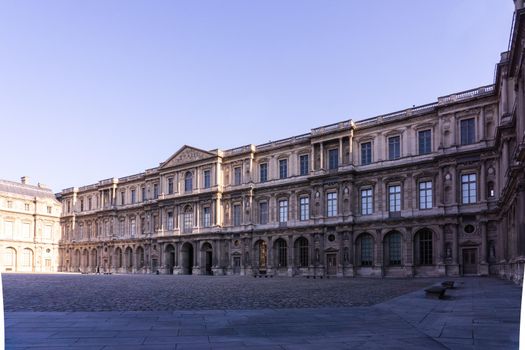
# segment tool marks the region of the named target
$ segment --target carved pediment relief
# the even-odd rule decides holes
[[[192,147],[185,145],[180,149],[165,162],[160,164],[161,168],[165,168],[173,166],[187,163],[192,162],[203,159],[209,158],[214,156],[214,154]]]

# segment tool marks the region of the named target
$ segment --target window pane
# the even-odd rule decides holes
[[[338,167],[338,159],[339,155],[338,153],[338,149],[333,149],[328,151],[329,161],[329,169],[332,170],[337,169]]]
[[[309,156],[307,155],[304,155],[300,156],[300,174],[301,176],[306,175],[309,173]]]
[[[389,148],[389,160],[399,159],[400,155],[400,139],[399,135],[394,137],[390,137],[388,140]]]
[[[285,159],[281,159],[283,160],[279,160],[279,178],[282,179],[286,178],[287,176],[287,160]]]
[[[268,167],[266,163],[262,163],[264,164],[260,164],[260,182],[266,182],[267,180],[267,175]]]
[[[419,154],[427,154],[431,152],[431,130],[425,130],[419,132]]]
[[[364,165],[370,164],[372,160],[371,153],[372,148],[371,147],[371,142],[369,142],[361,144],[361,164]]]

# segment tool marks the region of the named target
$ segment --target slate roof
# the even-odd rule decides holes
[[[54,193],[48,188],[19,183],[5,180],[0,180],[0,192],[4,192],[9,193],[16,195],[27,196],[41,198],[46,198],[56,200]]]

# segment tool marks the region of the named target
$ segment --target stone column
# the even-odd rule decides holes
[[[339,166],[343,165],[343,151],[344,153],[343,144],[343,139],[341,136],[339,139],[339,145],[338,160],[338,164]]]
[[[479,140],[485,140],[486,137],[485,132],[485,114],[484,107],[481,107],[480,115],[479,120],[478,127],[479,125]]]
[[[324,165],[324,151],[323,142],[320,142],[320,169],[324,169],[325,168]]]
[[[291,277],[293,276],[294,265],[293,256],[293,235],[289,235],[288,237],[287,246],[287,258],[288,272],[288,276]]]
[[[486,202],[487,198],[486,190],[487,190],[486,172],[486,168],[485,161],[483,160],[481,161],[480,174],[480,180],[479,185],[480,189],[479,194],[480,192],[480,202]]]

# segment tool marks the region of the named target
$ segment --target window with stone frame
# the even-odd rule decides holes
[[[419,209],[431,209],[433,206],[433,198],[432,181],[427,180],[425,181],[420,181],[419,184]]]
[[[400,212],[401,210],[401,186],[399,185],[389,185],[388,188],[389,210],[389,212]]]
[[[136,203],[136,191],[137,190],[133,189],[131,191],[131,203],[134,204]]]
[[[460,141],[461,145],[466,145],[475,143],[475,118],[467,118],[469,119],[464,119],[460,121]]]
[[[266,163],[263,163],[259,164],[259,178],[260,182],[264,182],[268,181],[268,164]]]
[[[287,244],[285,240],[281,238],[280,238],[276,241],[277,253],[277,267],[279,268],[283,267],[287,267],[287,253],[288,255],[287,248]]]
[[[400,149],[400,136],[393,136],[388,138],[388,159],[391,160],[399,159],[401,154]]]
[[[332,217],[337,216],[337,192],[328,192],[327,195],[327,215],[328,217]]]
[[[280,159],[279,162],[279,177],[280,179],[284,179],[288,177],[288,166],[287,168],[288,163],[287,159]]]
[[[172,211],[169,211],[167,214],[167,230],[172,231],[174,227],[174,216]]]
[[[367,233],[363,233],[358,237],[357,242],[356,250],[358,254],[357,263],[361,266],[373,266],[373,239],[371,235]]]
[[[153,186],[153,195],[154,199],[157,199],[159,195],[159,188],[158,184],[155,183]]]
[[[278,201],[279,215],[279,223],[286,223],[288,220],[288,200],[284,199]]]
[[[207,206],[203,208],[203,227],[211,227],[211,208],[208,206]]]
[[[385,255],[385,261],[389,266],[401,265],[401,247],[402,237],[400,233],[396,231],[391,231],[393,232],[388,233],[385,239],[386,244]]]
[[[431,148],[431,136],[432,134],[430,129],[426,130],[422,130],[418,132],[418,146],[419,154],[421,155],[431,153],[432,149]]]
[[[367,188],[362,188],[360,191],[361,201],[360,199],[361,209],[361,215],[369,215],[373,214],[373,189],[370,187],[365,187]]]
[[[233,226],[240,226],[241,224],[241,205],[239,204],[234,204],[233,207]]]
[[[472,204],[477,202],[477,177],[475,173],[465,174],[461,175],[462,195],[462,204]]]
[[[192,192],[193,188],[192,183],[193,185],[193,177],[191,172],[189,171],[185,173],[184,186],[185,192],[187,193]]]
[[[330,170],[334,170],[338,169],[339,163],[339,151],[336,147],[335,149],[332,149],[328,150],[328,169]]]
[[[309,220],[309,197],[307,196],[301,196],[299,199],[299,215],[300,221],[305,221]]]
[[[308,175],[309,173],[309,155],[307,154],[303,154],[305,155],[300,155],[299,160],[300,170],[300,174],[301,176]]]
[[[234,170],[234,185],[241,185],[242,181],[242,174],[241,167],[235,167]]]
[[[433,265],[433,235],[431,231],[427,229],[422,229],[416,233],[414,241],[415,255],[415,260],[418,265]]]
[[[122,191],[120,193],[120,203],[121,205],[125,205],[125,193],[126,192]]]
[[[259,223],[264,225],[268,223],[268,202],[264,201],[263,201],[259,203]]]
[[[173,194],[174,192],[174,188],[173,183],[174,185],[173,179],[174,181],[173,177],[169,177],[167,180],[168,194]]]
[[[192,232],[193,224],[193,208],[189,206],[187,206],[184,211],[183,214],[183,232],[186,233],[190,233]]]
[[[363,142],[365,143],[361,143],[361,165],[367,165],[372,163],[372,142]]]
[[[210,170],[206,170],[203,172],[204,184],[204,188],[207,189],[211,187],[211,172]]]
[[[305,237],[301,237],[296,240],[295,245],[297,266],[300,267],[308,267],[309,265],[309,245],[308,241]]]

